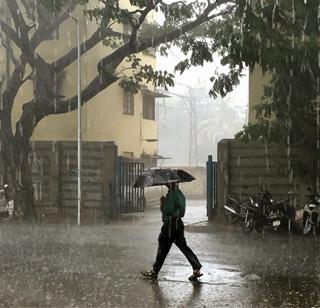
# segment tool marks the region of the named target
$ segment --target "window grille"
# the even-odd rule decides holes
[[[133,115],[134,113],[134,93],[130,91],[125,90],[124,93],[123,108],[123,112],[124,114]]]
[[[149,94],[144,94],[143,97],[143,118],[146,119],[151,120],[155,120],[155,100],[154,96],[148,95]]]

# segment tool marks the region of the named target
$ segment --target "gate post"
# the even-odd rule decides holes
[[[214,198],[213,193],[213,166],[212,155],[208,155],[208,161],[206,162],[207,176],[207,216],[209,219],[213,216],[214,212],[213,203]]]
[[[116,198],[117,202],[116,206],[118,213],[118,217],[121,217],[123,203],[122,192],[123,194],[123,189],[122,184],[123,186],[122,167],[122,158],[121,156],[117,156],[116,163]]]

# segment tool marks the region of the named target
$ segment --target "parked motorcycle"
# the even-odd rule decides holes
[[[276,202],[274,202],[273,209],[273,215],[275,214],[276,215],[278,219],[273,220],[273,225],[276,229],[280,229],[288,231],[291,231],[295,222],[296,211],[294,206],[290,204],[290,203],[293,198],[293,192],[289,190],[287,198],[279,200]]]
[[[233,224],[238,223],[241,219],[242,218],[241,211],[242,207],[241,205],[241,201],[238,200],[230,196],[228,196],[226,202],[225,206],[224,204],[225,214],[225,220],[227,224]]]
[[[275,229],[285,229],[290,231],[292,223],[295,217],[295,211],[294,207],[290,205],[290,201],[293,195],[290,191],[287,198],[274,202],[270,192],[261,188],[261,192],[248,197],[245,201],[241,202],[229,197],[225,206],[225,212],[229,222],[236,221],[237,217],[242,219],[242,229],[244,233],[248,233],[255,229],[259,234],[263,230],[265,226],[271,226]]]
[[[251,213],[249,216],[252,216],[253,226],[256,230],[257,232],[261,233],[265,225],[272,224],[273,220],[277,218],[277,217],[272,216],[273,201],[271,193],[267,190],[263,190],[261,187],[261,192],[258,193],[252,196],[252,206],[250,207]],[[251,220],[248,220],[247,225],[250,225],[249,222]],[[251,230],[253,229],[251,226]]]
[[[249,197],[243,201],[238,201],[230,197],[227,198],[226,206],[224,206],[225,210],[225,214],[228,222],[236,222],[240,217],[243,232],[247,233],[251,232],[254,228],[259,232],[261,232],[264,224],[263,209],[267,203],[266,200],[272,195],[268,192],[263,192]]]
[[[10,199],[9,198],[8,194],[9,188],[8,184],[5,184],[3,188],[3,189],[0,190],[0,219],[3,220],[7,220],[11,218],[13,216],[15,208],[14,204],[14,200]]]
[[[307,202],[303,210],[303,227],[302,231],[303,235],[307,235],[311,232],[314,237],[315,237],[318,229],[319,229],[320,219],[320,194],[318,193],[311,193],[310,195],[306,195],[307,201]],[[311,191],[310,188],[309,191]]]

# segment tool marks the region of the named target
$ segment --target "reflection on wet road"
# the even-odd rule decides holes
[[[295,236],[277,235],[265,233],[263,237],[255,233],[246,236],[237,229],[205,224],[190,224],[204,219],[203,203],[195,202],[188,210],[186,220],[190,225],[186,227],[186,237],[189,245],[197,254],[202,262],[204,275],[199,283],[190,283],[187,278],[191,272],[190,266],[176,247],[172,248],[157,281],[144,280],[140,275],[140,270],[147,269],[151,266],[156,252],[158,234],[160,225],[158,211],[151,210],[137,219],[128,219],[108,225],[77,226],[63,225],[16,225],[4,224],[0,225],[0,307],[172,307],[320,307],[319,294],[319,283],[320,271],[319,262],[320,240]]]

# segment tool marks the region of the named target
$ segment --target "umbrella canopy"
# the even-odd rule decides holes
[[[133,186],[135,188],[139,188],[153,186],[164,185],[170,183],[192,182],[195,179],[192,175],[185,171],[181,169],[150,169],[147,170],[137,177],[136,181]]]

